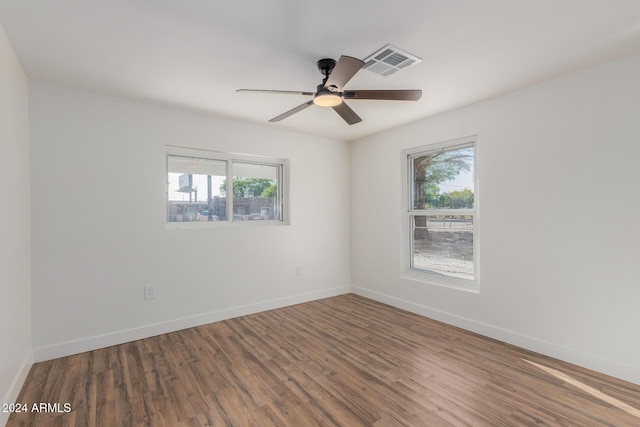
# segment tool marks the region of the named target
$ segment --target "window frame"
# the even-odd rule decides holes
[[[478,173],[478,139],[475,135],[407,149],[402,152],[403,189],[402,206],[402,277],[420,282],[472,292],[479,292],[480,276],[479,261],[479,196]],[[414,209],[413,159],[420,156],[441,151],[449,151],[474,146],[473,171],[474,193],[474,207],[461,209]],[[474,275],[473,279],[469,279],[446,274],[438,271],[415,268],[413,264],[414,256],[413,224],[415,216],[451,216],[454,215],[470,215],[473,219],[473,255]]]
[[[166,146],[165,161],[165,177],[166,181],[165,196],[165,223],[168,228],[203,228],[233,226],[255,226],[278,225],[289,225],[288,196],[289,160],[261,156],[191,148],[175,146]],[[184,157],[220,161],[226,163],[226,188],[225,192],[226,202],[226,219],[218,221],[198,221],[190,222],[186,221],[174,222],[169,221],[170,214],[169,187],[168,177],[169,171],[169,156]],[[276,167],[277,183],[277,201],[276,210],[279,215],[274,215],[278,219],[268,219],[259,221],[243,220],[233,220],[234,197],[233,192],[234,163],[252,164]]]

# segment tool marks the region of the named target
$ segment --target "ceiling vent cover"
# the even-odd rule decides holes
[[[380,49],[368,57],[364,59],[365,64],[362,68],[383,76],[387,76],[407,67],[421,62],[421,59],[413,55],[395,47],[389,44]]]

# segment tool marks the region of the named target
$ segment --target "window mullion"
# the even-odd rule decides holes
[[[284,221],[284,205],[283,207],[284,201],[284,176],[283,167],[281,164],[278,168],[278,182],[279,184],[277,188],[277,206],[278,212],[275,214]]]
[[[233,163],[231,160],[227,160],[226,177],[226,207],[227,221],[232,222],[233,220],[233,206],[234,202],[233,185]]]

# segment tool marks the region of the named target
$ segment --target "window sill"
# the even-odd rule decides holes
[[[431,285],[443,287],[474,293],[479,293],[479,284],[476,278],[472,280],[453,277],[431,272],[412,269],[407,269],[402,273],[401,277],[405,279],[419,282]]]
[[[175,230],[200,230],[204,229],[227,228],[254,227],[285,226],[290,224],[286,221],[274,220],[262,220],[260,221],[212,221],[190,222],[171,222],[165,223],[165,228]]]

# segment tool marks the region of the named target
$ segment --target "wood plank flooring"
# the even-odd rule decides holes
[[[33,365],[17,402],[59,404],[55,412],[12,413],[7,426],[346,426],[640,426],[640,418],[632,412],[640,407],[640,387],[449,326],[383,304],[350,294],[228,320]],[[622,409],[584,390],[595,390],[622,404]],[[539,366],[561,372],[565,377],[557,377]],[[576,387],[568,377],[588,388]],[[70,404],[70,412],[65,412],[64,403]]]

